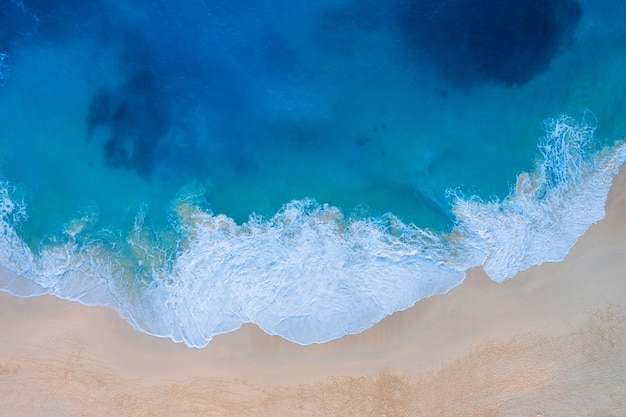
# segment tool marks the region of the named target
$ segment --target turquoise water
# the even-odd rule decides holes
[[[243,2],[120,2],[101,0],[86,5],[70,0],[52,2],[4,0],[0,5],[0,249],[0,263],[7,271],[0,288],[21,296],[49,293],[88,304],[109,305],[140,330],[201,348],[214,336],[250,322],[298,343],[321,342],[359,331],[431,294],[444,293],[460,283],[469,267],[483,266],[493,280],[502,281],[529,266],[562,259],[585,229],[603,217],[606,195],[625,152],[619,141],[626,136],[626,24],[626,7],[614,1],[505,2],[489,0],[359,2],[330,0],[310,4],[273,0],[254,5]]]

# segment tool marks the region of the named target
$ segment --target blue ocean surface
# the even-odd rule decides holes
[[[253,322],[267,332],[301,344],[319,343],[365,330],[388,315],[410,307],[423,298],[449,291],[463,281],[467,269],[481,266],[494,281],[504,281],[532,265],[562,260],[587,228],[604,217],[604,205],[614,176],[626,157],[626,4],[615,0],[504,1],[500,0],[324,0],[309,2],[288,0],[242,1],[0,0],[0,290],[19,296],[49,295],[114,309],[138,330],[196,347],[206,346],[214,336]]]

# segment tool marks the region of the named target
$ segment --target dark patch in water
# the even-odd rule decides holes
[[[366,146],[370,144],[372,140],[369,137],[365,136],[359,136],[355,142],[355,145],[360,148],[366,147]]]
[[[109,124],[111,119],[111,113],[114,105],[113,100],[113,94],[106,89],[101,89],[95,93],[90,104],[88,115],[86,121],[90,138],[92,136],[95,129],[100,126],[105,126]]]
[[[168,122],[167,110],[162,106],[157,84],[154,76],[148,69],[135,74],[121,87],[113,91],[104,89],[97,92],[92,99],[86,121],[90,137],[96,128],[101,127],[108,128],[109,135],[103,146],[107,163],[113,167],[132,169],[136,170],[141,177],[148,178],[154,167],[157,152],[162,148],[166,137]]]
[[[176,4],[168,2],[146,3],[145,19],[128,25],[121,24],[115,31],[121,52],[119,57],[120,69],[129,81],[115,89],[102,91],[94,95],[86,122],[91,135],[97,127],[105,127],[109,136],[103,147],[109,166],[136,170],[146,178],[158,166],[200,177],[213,167],[228,163],[236,171],[252,171],[256,169],[252,158],[245,155],[246,149],[260,147],[248,132],[250,124],[264,122],[264,114],[258,115],[269,96],[290,79],[289,75],[298,70],[299,62],[286,37],[275,30],[272,19],[259,19],[262,12],[274,16],[263,7],[248,5],[232,9],[230,2],[185,2]],[[201,123],[205,123],[210,134],[198,135]]]
[[[409,0],[400,8],[403,31],[414,46],[419,56],[432,63],[440,74],[453,84],[466,88],[485,83],[496,83],[506,85],[522,85],[547,69],[552,59],[571,41],[575,27],[582,14],[581,5],[575,0],[529,0],[512,2],[499,0]]]

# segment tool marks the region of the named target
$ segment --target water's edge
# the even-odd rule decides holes
[[[626,159],[626,144],[592,151],[595,123],[560,117],[546,121],[546,135],[538,145],[540,157],[533,173],[519,173],[516,184],[506,199],[490,201],[449,193],[457,223],[451,233],[442,234],[405,224],[391,214],[378,218],[345,218],[339,209],[310,200],[291,201],[272,218],[253,218],[241,225],[225,215],[213,214],[195,205],[192,192],[183,193],[172,205],[171,224],[167,231],[154,231],[143,225],[143,213],[138,213],[133,229],[117,240],[88,231],[89,216],[68,222],[62,234],[34,254],[19,236],[19,225],[28,211],[19,201],[13,201],[9,184],[0,184],[0,290],[22,297],[48,294],[85,304],[111,307],[139,331],[198,348],[206,346],[214,336],[237,329],[244,323],[254,323],[270,335],[279,335],[298,344],[322,343],[349,334],[359,333],[393,313],[411,307],[420,299],[447,292],[462,282],[468,269],[481,266],[492,280],[501,282],[532,266],[562,260],[587,229],[605,216],[604,207],[614,177]]]

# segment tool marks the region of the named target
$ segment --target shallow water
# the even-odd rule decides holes
[[[48,292],[85,303],[109,305],[141,330],[200,347],[213,336],[253,321],[267,331],[301,343],[320,342],[359,331],[433,293],[444,293],[462,281],[466,268],[483,265],[493,280],[500,281],[531,265],[562,259],[583,231],[601,218],[611,179],[623,161],[623,148],[613,143],[626,135],[625,26],[626,7],[611,1],[526,2],[521,6],[489,0],[359,2],[330,0],[309,4],[275,0],[254,6],[243,2],[119,2],[101,0],[84,5],[70,0],[47,2],[10,0],[0,5],[0,174],[3,179],[1,265],[18,274],[0,286],[20,296]]]

